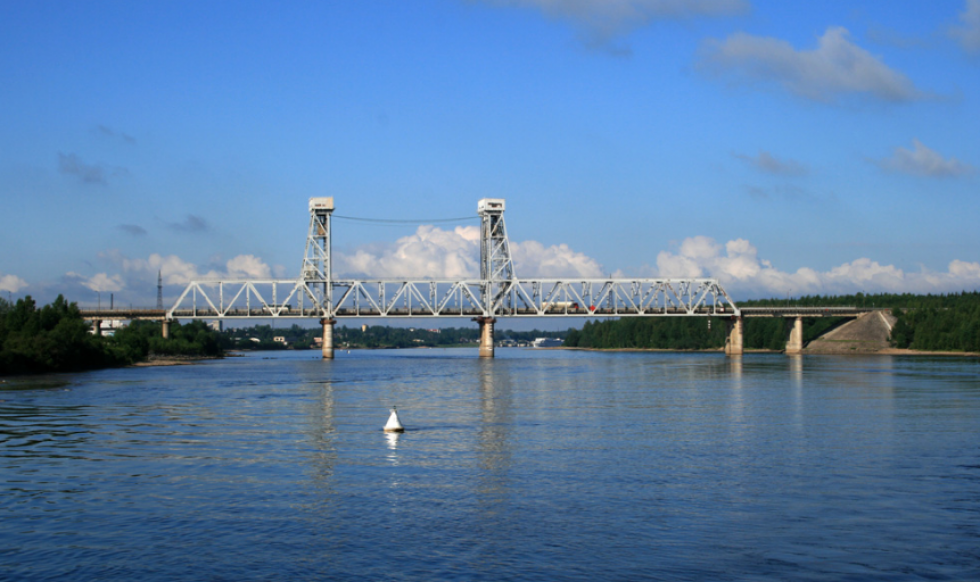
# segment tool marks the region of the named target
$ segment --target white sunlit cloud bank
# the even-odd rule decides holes
[[[27,282],[16,275],[8,274],[0,274],[0,292],[16,293],[28,286]]]
[[[383,279],[402,278],[451,280],[478,279],[480,275],[480,228],[476,226],[457,227],[451,231],[432,226],[420,226],[415,233],[401,238],[392,244],[365,245],[347,252],[334,251],[334,272],[340,276]],[[547,278],[556,277],[577,277],[594,278],[603,276],[603,269],[597,261],[562,244],[547,246],[535,241],[510,242],[511,255],[518,276]]]
[[[723,245],[708,237],[700,236],[685,239],[676,251],[664,251],[658,254],[656,271],[658,277],[706,277],[718,279],[737,301],[739,297],[753,298],[813,295],[839,295],[859,292],[870,293],[884,292],[895,293],[947,293],[980,288],[980,263],[953,259],[945,271],[931,271],[924,268],[916,272],[907,272],[892,265],[883,264],[868,258],[859,258],[825,271],[804,267],[792,272],[779,270],[769,261],[759,257],[758,249],[744,239],[732,240]]]

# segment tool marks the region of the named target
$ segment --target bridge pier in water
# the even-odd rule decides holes
[[[727,326],[728,334],[725,345],[725,354],[728,356],[739,356],[743,354],[743,318],[739,316],[728,319]]]
[[[491,317],[479,317],[474,319],[480,326],[480,338],[479,357],[494,358],[494,328],[495,318]]]
[[[336,319],[325,319],[327,318],[319,320],[323,327],[322,336],[322,359],[334,359],[333,332],[333,328],[336,323]]]
[[[789,326],[787,343],[785,350],[786,355],[801,355],[803,352],[803,318],[797,315]]]

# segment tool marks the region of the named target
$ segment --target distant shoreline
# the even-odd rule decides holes
[[[201,361],[221,359],[224,357],[237,357],[229,353],[224,356],[150,356],[147,360],[134,363],[127,367],[146,367],[169,366],[189,365],[201,362]]]

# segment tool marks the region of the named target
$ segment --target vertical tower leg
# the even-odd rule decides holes
[[[479,357],[494,358],[494,327],[495,319],[491,317],[480,317],[475,319],[480,324],[480,338]]]
[[[785,350],[786,355],[800,355],[803,351],[803,322],[802,317],[795,317],[789,330],[788,339]]]
[[[728,329],[728,335],[725,346],[725,354],[730,356],[743,355],[743,322],[741,317],[734,317],[729,320],[727,325]]]
[[[322,359],[334,359],[333,334],[333,328],[336,322],[334,319],[321,319],[320,322],[323,326],[322,337]]]
[[[162,337],[167,340],[170,336],[170,328],[171,322],[168,320],[163,320],[162,325]]]

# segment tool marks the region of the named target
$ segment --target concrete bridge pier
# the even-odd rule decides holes
[[[93,320],[92,323],[92,330],[94,335],[97,336],[101,336],[101,325],[102,321],[100,320]]]
[[[802,355],[804,346],[803,335],[803,318],[798,316],[793,319],[788,331],[788,337],[785,351],[786,355]]]
[[[729,356],[739,356],[743,354],[743,321],[741,316],[731,318],[727,323],[728,336],[725,345],[725,354]]]
[[[162,337],[165,339],[169,339],[170,335],[170,327],[172,322],[168,320],[162,320]]]
[[[333,330],[336,320],[324,318],[324,319],[319,320],[323,327],[322,336],[322,359],[334,359]]]
[[[494,358],[494,328],[495,318],[491,317],[479,317],[474,319],[480,326],[480,338],[479,357],[486,358]]]

